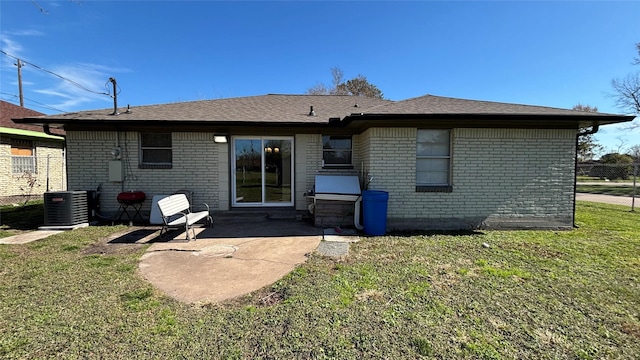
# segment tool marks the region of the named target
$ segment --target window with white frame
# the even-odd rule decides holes
[[[416,150],[416,191],[451,191],[451,183],[450,179],[451,169],[451,147],[450,143],[451,135],[451,131],[447,129],[418,129],[417,133]]]
[[[140,162],[139,164],[141,168],[172,168],[172,133],[140,133]]]
[[[348,167],[352,166],[352,137],[349,135],[346,136],[342,135],[322,135],[323,151],[323,167]]]
[[[11,139],[11,150],[12,170],[13,174],[36,173],[36,161],[33,141],[20,139]]]

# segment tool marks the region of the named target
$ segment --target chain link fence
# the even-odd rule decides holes
[[[58,156],[0,156],[0,188],[3,189],[0,195],[0,205],[22,204],[30,200],[42,199],[42,193],[49,191],[63,191],[67,190],[66,165],[64,157]],[[640,205],[640,164],[616,164],[582,163],[577,165],[576,200],[603,202],[627,206],[633,211]]]
[[[42,199],[42,194],[48,191],[64,191],[67,189],[66,166],[65,158],[61,156],[46,155],[48,156],[0,156],[0,187],[3,191],[0,195],[0,206],[18,204],[23,204],[30,200],[35,200]]]
[[[576,199],[579,200],[602,202],[626,206],[629,206],[632,212],[638,205],[640,194],[639,186],[640,164],[635,164],[631,163],[625,164],[582,163],[577,165]]]

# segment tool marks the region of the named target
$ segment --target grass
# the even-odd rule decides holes
[[[0,238],[14,235],[24,231],[32,230],[43,224],[44,220],[44,204],[43,200],[29,201],[26,205],[20,206],[13,206],[9,205],[0,207],[0,218],[1,222],[0,229]]]
[[[634,190],[633,186],[617,185],[576,185],[576,192],[581,193],[585,193],[602,194],[618,196],[625,196],[629,197],[634,195]],[[636,189],[635,194],[636,196],[640,196],[640,190]]]
[[[243,175],[242,171],[236,171],[236,187],[237,197],[244,199],[240,202],[262,202],[262,173],[258,171],[246,171]],[[265,172],[265,202],[291,202],[291,187],[286,185],[277,186],[277,176],[275,172]]]
[[[277,283],[240,299],[217,305],[184,305],[164,296],[136,275],[137,262],[145,248],[120,246],[118,251],[103,251],[100,239],[125,227],[92,227],[66,232],[26,245],[0,245],[0,358],[98,358],[327,359],[392,359],[440,358],[475,359],[551,358],[569,359],[636,358],[640,351],[640,214],[628,212],[626,207],[579,202],[577,213],[578,229],[571,231],[489,231],[482,233],[444,234],[402,234],[380,237],[366,237],[351,246],[350,256],[339,262],[316,255]]]

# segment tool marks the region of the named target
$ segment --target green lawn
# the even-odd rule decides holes
[[[330,358],[347,359],[413,359],[418,358],[503,359],[554,358],[569,359],[637,359],[640,350],[640,215],[624,207],[580,202],[577,209],[578,229],[571,231],[494,231],[460,234],[403,234],[381,237],[366,237],[351,247],[351,255],[341,263],[315,255],[279,282],[245,298],[219,305],[187,306],[165,297],[136,275],[137,262],[145,247],[104,245],[100,239],[125,227],[90,227],[60,234],[26,245],[0,245],[0,358],[97,358],[290,359]]]
[[[10,236],[25,231],[33,230],[42,225],[44,221],[44,204],[43,200],[34,200],[23,206],[11,206],[9,205],[0,207],[0,238]]]

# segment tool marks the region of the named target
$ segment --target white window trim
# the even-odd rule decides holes
[[[417,180],[417,173],[416,176],[416,192],[451,192],[453,188],[452,184],[453,144],[453,129],[429,129],[423,128],[421,129],[417,129],[418,133],[421,130],[447,130],[449,133],[449,139],[448,143],[449,147],[449,155],[427,156],[429,155],[418,155],[416,152],[416,162],[421,159],[431,160],[435,160],[439,159],[448,160],[447,183],[439,184],[435,183],[431,184],[419,184]],[[417,136],[416,139],[417,142]]]

